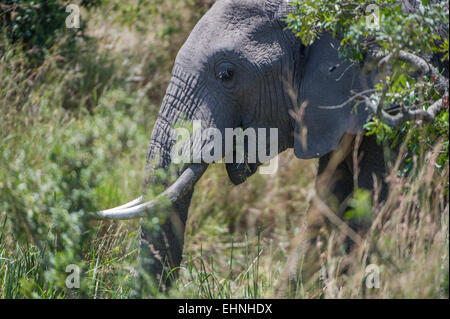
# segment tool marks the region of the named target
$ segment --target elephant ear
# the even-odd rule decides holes
[[[298,91],[298,108],[296,116],[294,151],[298,158],[306,159],[320,157],[334,150],[345,133],[355,134],[361,131],[369,116],[363,105],[355,106],[356,102],[347,103],[352,95],[351,91],[360,92],[373,86],[373,76],[364,76],[358,64],[346,61],[338,56],[339,41],[324,33],[315,43],[305,49],[304,61],[302,61],[299,90]]]

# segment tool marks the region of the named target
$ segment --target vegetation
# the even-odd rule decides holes
[[[96,222],[85,220],[86,212],[117,205],[140,196],[147,145],[176,54],[195,23],[213,2],[205,0],[127,1],[77,1],[81,8],[81,28],[76,30],[65,27],[67,1],[9,1],[0,3],[0,298],[115,298],[148,297],[137,293],[136,284],[138,265],[138,222]],[[359,190],[351,202],[353,214],[371,216],[372,228],[349,256],[342,249],[343,237],[337,227],[317,249],[321,252],[322,270],[310,279],[298,278],[291,296],[302,298],[412,298],[449,298],[448,113],[448,108],[438,115],[435,124],[408,121],[393,129],[377,118],[366,127],[383,141],[394,142],[398,132],[407,139],[387,180],[391,190],[385,205],[376,204],[375,196]],[[156,297],[212,298],[245,298],[274,297],[281,288],[286,271],[286,263],[297,236],[305,226],[305,217],[310,201],[316,197],[314,186],[316,161],[297,161],[291,151],[280,154],[280,170],[276,176],[257,175],[236,188],[229,183],[223,166],[212,166],[197,186],[190,212],[186,236],[186,248],[179,278],[169,292],[152,291]],[[330,30],[342,35],[346,58],[357,60],[365,56],[358,39],[374,37],[387,53],[405,50],[418,55],[440,53],[441,62],[448,65],[448,28],[446,40],[426,19],[449,18],[431,2],[421,1],[424,8],[415,18],[400,14],[390,1],[377,1],[383,9],[382,30],[367,33],[360,22],[365,13],[350,15],[362,1],[348,7],[345,1],[306,1],[293,1],[300,4],[298,14],[290,16],[291,25],[305,42],[311,42],[320,32]],[[370,98],[377,102],[384,95],[383,107],[403,102],[407,107],[428,106],[443,97],[431,79],[395,69],[392,75]],[[380,289],[370,289],[365,286],[368,263],[380,266]],[[82,276],[79,290],[66,287],[69,264],[79,265]],[[401,70],[409,67],[405,63],[397,65],[394,58],[391,63]],[[302,29],[301,25],[316,25],[313,29]],[[301,265],[309,263],[300,255]]]

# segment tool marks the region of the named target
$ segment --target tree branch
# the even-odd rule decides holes
[[[433,66],[424,59],[414,54],[407,52],[403,51],[399,51],[394,57],[392,54],[387,54],[380,52],[376,54],[376,58],[379,59],[379,66],[384,66],[390,60],[399,60],[407,63],[414,66],[422,75],[426,75],[430,77],[434,82],[434,88],[438,91],[440,95],[445,95],[448,91],[449,83],[449,79],[444,76]]]
[[[396,128],[405,122],[411,120],[421,120],[430,123],[434,121],[437,115],[442,109],[443,101],[444,100],[440,99],[432,104],[427,110],[410,110],[402,105],[401,112],[395,115],[391,115],[389,114],[377,105],[374,104],[367,96],[363,95],[359,95],[364,101],[368,111],[379,118],[382,122],[386,124],[392,128]]]
[[[434,83],[434,89],[442,96],[439,100],[435,102],[426,110],[421,109],[411,110],[401,104],[401,112],[395,115],[388,114],[384,109],[384,99],[387,88],[386,82],[382,94],[379,104],[374,104],[364,92],[358,93],[353,92],[354,96],[350,100],[361,99],[365,104],[367,109],[371,114],[375,115],[383,122],[393,128],[398,127],[406,121],[413,120],[421,120],[429,123],[433,122],[437,115],[448,102],[448,95],[449,79],[444,76],[433,66],[424,59],[414,54],[403,51],[397,51],[393,53],[378,52],[375,56],[378,62],[377,65],[381,72],[389,71],[391,62],[397,60],[405,62],[414,67],[419,71],[421,76],[429,76]]]

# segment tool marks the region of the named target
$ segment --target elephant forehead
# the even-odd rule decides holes
[[[270,20],[265,11],[265,1],[249,0],[245,1],[227,0],[220,0],[202,17],[193,30],[180,51],[177,59],[183,64],[193,69],[200,70],[212,56],[218,53],[233,53],[254,63],[263,65],[271,63],[273,59],[278,57],[282,50],[279,43],[279,39],[273,33],[273,27]]]
[[[189,38],[192,43],[202,44],[213,44],[225,40],[235,40],[234,42],[242,41],[242,37],[249,37],[253,34],[259,33],[269,21],[268,17],[265,13],[263,3],[259,1],[251,6],[247,1],[239,2],[241,1],[221,0],[216,3],[200,20],[194,28]]]
[[[271,2],[267,0],[218,0],[215,4],[211,9],[210,12],[219,12],[227,16],[233,16],[239,18],[243,18],[260,15],[266,15],[265,9],[266,7],[266,2]]]

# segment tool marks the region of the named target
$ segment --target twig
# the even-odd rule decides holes
[[[354,95],[341,104],[332,106],[320,106],[317,108],[326,109],[331,109],[329,110],[335,109],[339,109],[344,107],[359,97],[358,95]],[[359,94],[363,94],[376,92],[378,90],[374,89],[370,89],[357,93]],[[351,93],[354,94],[355,94],[353,90]]]

